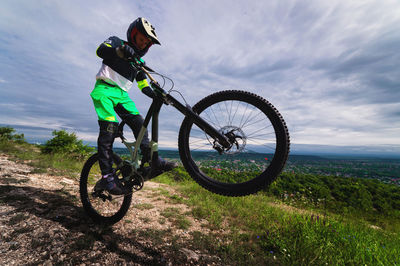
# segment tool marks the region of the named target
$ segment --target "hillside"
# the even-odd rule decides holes
[[[174,202],[171,198],[176,196],[177,192],[169,186],[148,181],[144,189],[136,193],[130,211],[123,221],[110,228],[103,228],[93,225],[83,212],[79,202],[78,181],[69,177],[32,173],[34,168],[25,164],[10,161],[8,156],[0,153],[0,223],[1,227],[0,246],[0,265],[45,264],[84,264],[98,263],[106,265],[128,263],[157,265],[182,264],[193,262],[206,264],[211,263],[219,264],[221,260],[218,256],[214,256],[190,249],[188,242],[192,241],[193,235],[206,234],[211,230],[203,226],[208,221],[195,219],[189,215],[182,215],[190,210],[186,205]]]
[[[326,264],[330,265],[345,264],[355,265],[368,264],[397,265],[400,257],[398,186],[346,178],[288,173],[283,174],[269,190],[248,197],[232,198],[215,195],[201,188],[193,182],[182,167],[158,177],[154,182],[146,182],[143,190],[136,192],[129,213],[122,221],[109,228],[104,228],[94,225],[83,212],[78,194],[78,179],[83,160],[69,157],[64,154],[42,154],[36,146],[24,143],[2,142],[0,148],[0,223],[2,229],[0,239],[0,264],[83,264],[176,265],[317,265]],[[388,203],[381,210],[376,208],[380,202]]]

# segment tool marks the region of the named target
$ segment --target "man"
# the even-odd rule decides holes
[[[115,136],[118,126],[117,113],[128,124],[137,138],[143,123],[143,119],[136,107],[134,102],[129,98],[128,91],[132,86],[135,78],[140,90],[149,97],[153,97],[154,93],[149,86],[145,74],[134,67],[127,59],[132,58],[136,55],[141,57],[145,55],[149,49],[154,44],[160,44],[153,26],[146,19],[138,17],[129,27],[127,33],[127,41],[122,40],[115,36],[110,37],[99,46],[97,50],[97,55],[103,59],[101,68],[97,74],[95,87],[90,94],[92,98],[98,118],[100,130],[98,140],[98,147],[99,161],[102,177],[96,184],[95,190],[106,190],[113,194],[120,195],[125,193],[124,189],[119,182],[112,167],[113,162],[112,157],[112,148]],[[143,162],[149,162],[151,150],[149,146],[149,140],[147,130],[140,145]],[[172,169],[177,165],[159,158],[158,164],[161,171],[167,171]]]

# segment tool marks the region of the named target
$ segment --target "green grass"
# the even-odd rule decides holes
[[[189,219],[183,214],[182,214],[178,208],[173,207],[169,207],[160,212],[160,215],[167,219],[175,226],[179,229],[183,229],[184,230],[188,229],[191,225],[191,223]],[[163,223],[166,221],[163,221],[159,223]]]
[[[153,205],[149,203],[142,203],[138,204],[134,204],[131,206],[140,210],[148,210],[154,208],[154,205]]]
[[[0,141],[0,151],[7,154],[11,156],[10,160],[21,162],[25,162],[34,168],[32,172],[35,173],[45,173],[57,175],[64,175],[76,179],[79,177],[83,164],[85,160],[78,160],[71,158],[65,154],[42,154],[39,148],[35,145],[30,144],[26,143],[16,143],[4,141]]]
[[[160,215],[166,218],[170,218],[178,216],[180,213],[179,209],[177,208],[171,207],[169,207],[160,212]]]
[[[293,207],[283,204],[281,197],[271,194],[261,193],[251,196],[235,198],[219,196],[205,190],[192,181],[181,167],[169,173],[159,176],[156,181],[175,186],[182,196],[170,193],[165,189],[157,189],[154,193],[155,197],[164,196],[169,202],[189,205],[191,209],[190,213],[194,218],[207,220],[206,226],[212,231],[209,235],[198,232],[192,233],[193,239],[184,245],[194,250],[198,249],[221,258],[223,263],[229,265],[263,265],[267,264],[286,265],[400,265],[400,222],[395,219],[396,211],[392,216],[382,213],[377,216],[374,210],[365,211],[345,206],[340,206],[337,210],[324,208],[311,202],[289,202]],[[62,155],[41,155],[36,146],[25,144],[6,145],[0,142],[0,151],[11,155],[14,160],[30,161],[31,165],[39,171],[46,171],[52,173],[67,174],[73,177],[78,175],[85,160],[77,161]],[[161,214],[160,223],[170,222],[177,228],[186,229],[191,226],[186,213],[181,213],[179,208],[166,208]],[[94,239],[85,237],[74,242],[75,248],[91,248]],[[153,237],[161,242],[163,235],[172,233],[148,231],[142,233]],[[0,198],[0,202],[6,203],[11,200],[23,200],[22,196],[7,195]],[[10,223],[17,224],[24,216],[15,216]],[[360,206],[376,202],[373,197],[371,201],[359,202]],[[313,193],[325,194],[324,192],[315,189]],[[151,208],[149,204],[138,208]],[[365,185],[360,183],[359,187],[367,187],[369,183]],[[352,194],[354,200],[358,194]],[[367,193],[364,199],[370,199]],[[372,225],[382,229],[373,229]],[[287,184],[297,185],[293,182]],[[6,185],[2,189],[8,189]]]
[[[305,209],[301,212],[292,207],[290,211],[279,208],[284,205],[275,198],[262,193],[245,197],[234,198],[221,196],[208,192],[192,181],[175,182],[172,178],[164,182],[169,176],[165,174],[156,180],[176,186],[185,197],[184,202],[192,207],[191,214],[196,218],[207,220],[211,229],[225,229],[225,234],[212,234],[194,238],[192,245],[199,248],[203,247],[210,252],[222,257],[228,263],[233,261],[238,264],[249,264],[268,263],[288,265],[338,265],[346,264],[355,265],[393,265],[400,264],[400,250],[399,227],[384,230],[371,228],[371,222],[361,216],[340,216],[334,213],[327,213],[323,215],[324,210],[313,208]]]
[[[139,217],[139,218],[142,222],[147,223],[151,222],[151,219],[148,217]]]

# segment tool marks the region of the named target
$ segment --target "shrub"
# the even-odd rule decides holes
[[[47,154],[52,153],[52,154],[56,153],[60,153],[68,155],[74,157],[78,158],[82,158],[94,151],[94,148],[88,146],[83,144],[82,140],[78,140],[75,133],[69,133],[64,130],[59,131],[55,130],[51,133],[54,137],[46,142],[41,148],[42,152]]]
[[[24,134],[15,134],[15,129],[10,127],[0,127],[0,141],[13,141],[19,143],[24,143],[25,141]]]

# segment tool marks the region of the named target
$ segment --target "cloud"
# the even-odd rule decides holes
[[[98,133],[97,119],[89,94],[93,87],[95,76],[102,60],[95,55],[96,47],[108,37],[114,35],[125,38],[126,30],[132,20],[139,16],[147,17],[155,26],[162,45],[152,47],[145,59],[148,64],[174,80],[175,88],[180,91],[191,106],[210,93],[226,89],[241,89],[257,93],[273,103],[283,115],[288,124],[294,142],[312,144],[398,144],[400,90],[399,71],[400,23],[400,5],[397,0],[374,1],[370,0],[344,1],[255,1],[244,4],[240,1],[157,1],[137,2],[121,0],[112,3],[89,1],[82,2],[10,1],[2,4],[0,26],[0,109],[0,123],[28,127],[33,135],[37,126],[41,137],[45,129],[68,129],[87,140],[94,141]],[[166,106],[160,115],[160,140],[167,145],[175,145],[182,115]],[[150,101],[134,87],[129,93],[142,114],[146,113]],[[165,89],[169,89],[172,84],[167,82]]]

